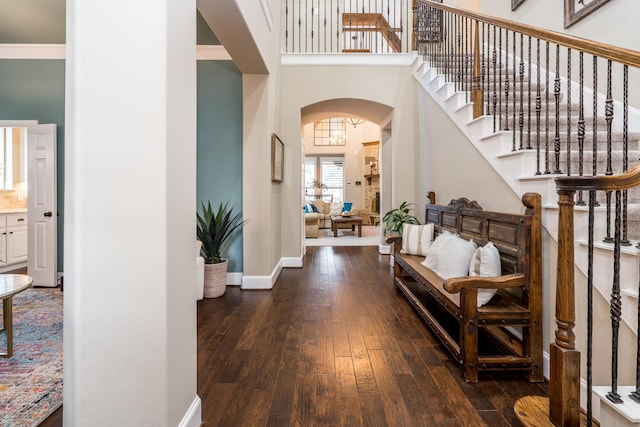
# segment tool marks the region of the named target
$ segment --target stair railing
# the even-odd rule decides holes
[[[581,191],[588,192],[588,227],[587,318],[587,425],[592,425],[592,408],[593,310],[594,238],[594,212],[597,192],[613,193],[615,201],[614,206],[615,214],[613,240],[614,246],[612,264],[613,278],[610,302],[611,336],[611,389],[606,395],[607,399],[616,404],[623,403],[623,398],[618,392],[618,371],[619,347],[618,336],[622,310],[620,278],[620,257],[622,241],[622,221],[623,195],[626,190],[640,186],[640,163],[623,173],[616,175],[558,177],[555,181],[559,199],[557,280],[556,293],[556,325],[555,340],[551,345],[550,359],[552,362],[550,378],[549,414],[551,421],[558,425],[568,426],[579,425],[580,416],[579,393],[580,354],[576,348],[574,331],[575,321],[574,244],[575,238],[573,233],[574,201],[576,193]],[[628,397],[640,404],[640,369],[636,369],[635,389]],[[640,334],[636,346],[636,361],[640,361]]]
[[[427,0],[419,0],[416,8],[418,49],[427,63],[458,91],[465,91],[466,100],[474,101],[474,117],[492,116],[494,132],[510,132],[512,151],[536,150],[536,170],[522,171],[522,175],[567,175],[556,178],[559,211],[555,338],[550,351],[550,397],[544,404],[524,399],[515,406],[521,421],[525,422],[526,412],[532,408],[547,407],[545,415],[554,425],[580,426],[580,354],[575,345],[575,237],[573,231],[574,205],[582,205],[588,210],[587,275],[587,347],[586,374],[587,386],[586,423],[592,425],[594,241],[601,240],[613,248],[610,307],[611,329],[611,368],[610,389],[606,396],[611,402],[619,403],[626,398],[618,391],[618,334],[622,310],[620,278],[620,247],[631,244],[628,237],[628,191],[640,185],[640,163],[629,169],[630,152],[633,165],[638,161],[640,135],[630,133],[629,82],[640,74],[640,52],[620,48],[464,10]],[[600,201],[606,204],[606,231],[604,236],[595,236],[594,217]],[[628,397],[640,402],[640,339],[637,343],[636,389]],[[630,151],[630,140],[636,147]]]
[[[413,48],[413,9],[408,0],[284,0],[284,17],[283,50],[287,53],[389,53],[410,52]]]
[[[629,163],[629,138],[640,139],[639,135],[629,133],[629,69],[640,75],[640,52],[629,50],[457,8],[429,0],[418,0],[416,8],[416,28],[418,49],[424,59],[469,99],[474,101],[474,117],[488,115],[493,117],[494,132],[510,132],[512,136],[512,151],[536,150],[536,174],[595,175],[602,173],[610,175],[627,171]],[[627,208],[628,194],[623,192],[622,245],[629,245]],[[602,196],[607,208],[607,231],[604,241],[611,243],[611,192]],[[583,195],[578,193],[578,205],[585,205]],[[618,87],[615,96],[622,102],[614,102],[614,91]],[[578,103],[571,95],[578,92]],[[604,94],[597,92],[604,85]],[[591,68],[584,66],[590,62]]]

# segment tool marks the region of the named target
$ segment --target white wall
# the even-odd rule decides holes
[[[195,1],[174,0],[159,2],[151,8],[144,2],[89,3],[73,0],[67,2],[67,24],[65,174],[64,405],[64,425],[85,426],[143,425],[175,426],[183,422],[200,425],[199,399],[196,394],[196,316],[194,251],[196,121]]]

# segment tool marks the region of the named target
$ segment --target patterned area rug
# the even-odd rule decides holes
[[[14,352],[11,358],[0,358],[0,425],[13,427],[24,426],[36,426],[54,411],[62,405],[62,355],[63,295],[59,289],[31,288],[13,297]],[[6,351],[6,339],[3,333],[0,342],[0,350]]]

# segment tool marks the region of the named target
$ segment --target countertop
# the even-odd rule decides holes
[[[28,209],[26,208],[0,208],[0,214],[13,213],[24,213],[28,211]]]

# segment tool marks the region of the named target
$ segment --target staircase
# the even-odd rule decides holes
[[[592,175],[594,129],[596,133],[596,166],[599,174],[609,169],[614,173],[622,173],[623,145],[623,132],[611,132],[611,163],[607,159],[607,122],[602,111],[600,117],[579,117],[579,103],[567,101],[568,93],[554,93],[553,85],[555,76],[551,74],[538,82],[535,76],[529,84],[529,75],[514,73],[514,61],[504,52],[499,62],[488,57],[484,62],[484,80],[479,84],[501,86],[503,90],[484,90],[491,95],[483,104],[483,115],[474,119],[471,91],[472,83],[469,55],[457,55],[458,60],[444,54],[429,62],[418,59],[414,66],[414,76],[424,89],[439,105],[518,196],[529,191],[541,193],[543,201],[543,225],[553,239],[558,240],[558,196],[554,179],[559,176],[566,176],[569,169],[574,174]],[[622,295],[622,322],[637,335],[638,275],[638,252],[634,240],[640,239],[640,188],[628,190],[628,233],[629,245],[621,247],[620,272]],[[613,278],[611,271],[603,267],[611,264],[613,245],[603,241],[610,233],[611,227],[607,226],[607,201],[603,191],[598,197],[599,206],[595,217],[594,286],[599,297],[608,302],[611,295]],[[576,243],[575,266],[586,278],[588,266],[587,262],[588,212],[586,207],[576,205],[574,221]],[[627,139],[628,158],[635,163],[640,159],[640,132],[628,132]],[[585,130],[583,142],[584,154],[581,162],[577,155],[579,136],[576,124],[580,121],[584,122]],[[566,152],[567,134],[573,151]],[[525,68],[529,71],[536,68],[536,64],[527,64]],[[599,408],[594,408],[594,416],[600,417]],[[444,70],[456,70],[452,77]],[[537,129],[541,130],[538,150]],[[553,151],[558,141],[561,150]],[[551,147],[546,156],[544,146]],[[540,108],[536,112],[538,95]],[[573,129],[569,128],[567,123],[573,123]],[[556,102],[560,107],[556,115]],[[548,376],[548,365],[545,371]]]
[[[380,33],[383,38],[387,42],[394,53],[401,52],[402,47],[402,43],[398,33],[402,33],[402,28],[393,28],[381,13],[350,13],[346,12],[342,14],[342,32],[375,32]],[[343,49],[343,52],[370,52],[370,49]]]

